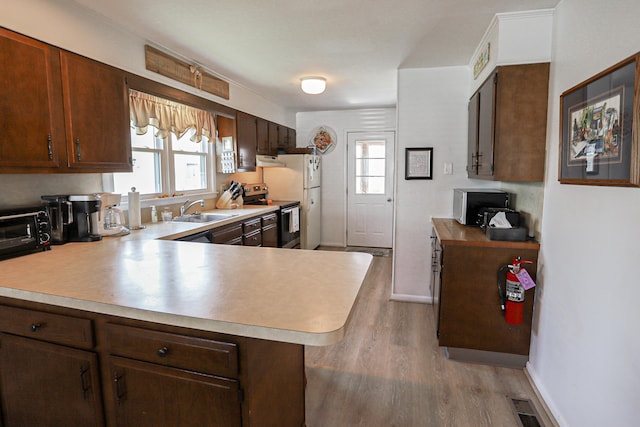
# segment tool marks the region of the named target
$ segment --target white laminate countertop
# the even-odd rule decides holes
[[[328,345],[342,340],[361,286],[369,270],[372,258],[369,254],[353,252],[319,251],[221,245],[164,240],[181,237],[211,228],[213,224],[173,223],[156,223],[122,238],[106,237],[100,242],[76,243],[54,246],[52,250],[0,261],[0,296],[8,297],[153,322],[249,337],[307,345]],[[238,216],[215,224],[217,226],[277,209],[265,207],[237,210]]]

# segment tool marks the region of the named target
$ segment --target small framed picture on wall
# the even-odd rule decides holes
[[[432,179],[433,161],[433,147],[424,147],[420,148],[405,148],[405,180],[414,179]]]

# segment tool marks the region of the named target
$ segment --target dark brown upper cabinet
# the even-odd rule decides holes
[[[255,171],[256,167],[257,137],[257,121],[256,117],[246,113],[238,111],[236,117],[237,147],[238,151],[237,164],[237,168],[238,172]]]
[[[3,65],[0,75],[0,125],[3,131],[0,135],[0,172],[10,173],[69,172],[104,172],[131,171],[131,145],[129,127],[129,108],[125,72],[32,39],[0,28],[0,61]]]
[[[471,98],[469,104],[468,162],[467,169],[469,178],[513,182],[542,181],[544,177],[549,70],[549,63],[504,66],[498,66]]]

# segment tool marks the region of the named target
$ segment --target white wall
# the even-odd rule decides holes
[[[547,148],[547,175],[545,187],[541,256],[538,294],[530,362],[528,368],[547,403],[562,426],[637,426],[640,403],[640,313],[638,306],[640,295],[637,267],[640,257],[640,189],[587,186],[561,185],[557,182],[559,110],[559,97],[562,92],[640,50],[640,2],[629,0],[614,0],[604,3],[598,0],[562,0],[556,9],[551,74],[550,103]]]
[[[553,10],[548,9],[534,11],[507,13],[500,13],[495,15],[470,60],[470,66],[472,70],[479,55],[490,43],[490,50],[489,61],[477,77],[471,83],[469,95],[473,94],[490,74],[496,66],[530,63],[549,62],[551,57],[551,47],[553,19]]]
[[[467,143],[467,110],[471,70],[465,66],[433,69],[400,69],[398,76],[398,130],[396,164],[396,209],[394,253],[394,281],[392,297],[401,300],[431,302],[431,296],[428,289],[430,280],[430,253],[431,217],[452,217],[452,188],[488,185],[485,183],[473,183],[467,179],[466,169]],[[405,180],[405,151],[406,147],[433,147],[433,180]],[[444,163],[453,163],[453,175],[443,175]]]
[[[336,148],[329,153],[322,156],[322,224],[321,245],[346,247],[346,179],[347,133],[355,131],[396,131],[396,109],[392,108],[378,109],[347,110],[312,112],[301,112],[297,114],[296,126],[297,147],[305,147],[311,143],[311,133],[314,128],[321,125],[330,127],[336,132],[337,140]]]

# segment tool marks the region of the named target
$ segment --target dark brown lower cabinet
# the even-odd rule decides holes
[[[227,427],[241,425],[241,405],[238,381],[197,372],[112,356],[109,361],[113,384],[114,413],[111,418],[116,420],[116,425],[124,427],[137,426]]]
[[[0,385],[2,392],[2,427],[48,426],[53,427],[65,427],[104,426],[104,421],[98,365],[98,356],[92,352],[2,333],[0,337]]]
[[[305,412],[304,345],[294,344],[201,331],[0,297],[0,427],[93,427],[162,427],[166,426],[247,427],[303,427]]]
[[[497,285],[498,281],[498,272],[502,266],[510,264],[516,256],[533,263],[523,265],[535,281],[539,244],[534,242],[490,241],[478,227],[463,226],[451,219],[433,219],[434,230],[433,241],[433,266],[434,293],[438,319],[437,333],[439,345],[450,349],[464,349],[527,356],[529,351],[535,293],[535,288],[527,290],[523,310],[523,321],[521,325],[508,324],[500,307],[500,298]]]
[[[278,247],[278,224],[277,217],[276,213],[271,213],[262,216],[262,246],[267,247]]]

